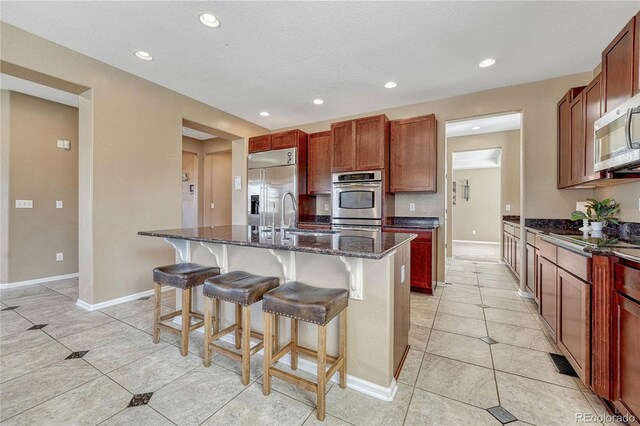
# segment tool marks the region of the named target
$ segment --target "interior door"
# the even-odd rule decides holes
[[[232,187],[231,154],[230,150],[228,151],[206,154],[204,163],[205,169],[204,208],[205,216],[204,214],[203,226],[214,226],[231,225],[232,221]]]
[[[183,151],[182,156],[182,172],[183,176],[182,187],[182,228],[198,227],[198,217],[197,213],[198,207],[197,186],[198,188],[198,156],[194,153]]]

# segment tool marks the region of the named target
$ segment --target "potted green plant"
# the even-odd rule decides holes
[[[603,227],[610,223],[615,224],[619,223],[618,219],[615,216],[620,212],[620,204],[613,199],[609,198],[599,201],[588,197],[586,207],[586,213],[582,211],[574,211],[571,216],[572,221],[591,219],[591,229],[596,232],[601,231]]]

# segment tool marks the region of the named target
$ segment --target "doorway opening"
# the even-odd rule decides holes
[[[218,136],[216,130],[187,120],[183,120],[182,135],[182,227],[186,228],[204,226],[232,225],[232,141]]]
[[[479,262],[500,263],[502,258],[502,223],[504,219],[519,221],[521,199],[521,112],[512,112],[503,114],[467,118],[446,122],[446,193],[445,228],[446,242],[445,247],[447,259],[455,259]]]

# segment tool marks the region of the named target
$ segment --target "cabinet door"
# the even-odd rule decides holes
[[[437,153],[436,136],[436,123],[435,114],[402,120],[395,120],[390,123],[390,192],[428,191],[436,193],[436,157]]]
[[[355,170],[356,160],[356,130],[355,121],[345,121],[347,122],[331,123],[331,154],[332,158],[331,163],[331,172],[337,172],[351,171]]]
[[[308,190],[309,194],[330,194],[332,189],[331,180],[331,131],[314,133],[309,135],[308,160]]]
[[[613,385],[614,403],[618,409],[624,413],[625,409],[636,416],[640,416],[640,355],[640,310],[640,304],[633,301],[616,292],[614,296],[614,306],[613,349]]]
[[[559,268],[557,272],[559,315],[557,334],[558,345],[582,380],[585,385],[590,386],[591,352],[590,325],[591,319],[590,312],[591,308],[590,299],[590,285]]]
[[[601,74],[598,75],[584,90],[583,94],[585,114],[584,113],[585,129],[585,155],[584,159],[585,167],[585,176],[582,182],[587,182],[601,178],[600,172],[594,172],[594,141],[595,137],[594,124],[602,115],[601,92]]]
[[[411,241],[411,286],[417,289],[423,289],[430,293],[432,289],[432,243],[423,239],[418,238]]]
[[[557,123],[558,156],[558,179],[557,184],[558,188],[564,188],[570,185],[571,173],[571,151],[570,128],[571,124],[570,103],[570,95],[568,94],[558,103],[557,118]]]
[[[636,25],[636,20],[634,16],[629,22],[602,53],[602,65],[604,109],[605,113],[614,109],[619,105],[633,96],[637,89],[638,80],[636,64],[638,57],[637,46],[634,50]]]
[[[509,264],[509,234],[505,232],[503,232],[503,261],[507,264]]]
[[[537,267],[539,254],[539,250],[536,248],[534,251],[533,267],[534,271],[533,273],[534,287],[534,298],[535,300],[538,304],[538,309],[540,305],[540,287],[538,275],[538,269]]]
[[[538,301],[535,292],[535,277],[534,279],[535,271],[535,248],[529,244],[525,244],[526,252],[526,259],[527,261],[525,278],[526,286],[527,290],[533,295],[535,300]]]
[[[298,137],[298,130],[291,130],[272,134],[271,141],[271,149],[275,150],[278,149],[293,148],[297,147]]]
[[[387,168],[386,162],[385,147],[388,151],[388,121],[384,115],[368,117],[355,120],[356,132],[356,142],[355,146],[356,152],[356,170],[374,170]]]
[[[514,254],[513,265],[515,274],[519,277],[519,276],[521,272],[521,260],[520,255],[521,249],[520,238],[514,238]]]
[[[556,265],[552,263],[544,257],[539,256],[537,265],[540,290],[540,300],[539,309],[541,315],[551,329],[554,340],[556,339],[557,321],[557,269]]]
[[[249,138],[249,150],[248,148],[249,153],[265,151],[271,150],[271,134],[263,135]]]
[[[574,99],[570,105],[570,142],[569,146],[570,150],[570,170],[571,168],[570,183],[573,185],[578,184],[583,180],[585,173],[585,133],[584,106],[583,95],[581,94]]]

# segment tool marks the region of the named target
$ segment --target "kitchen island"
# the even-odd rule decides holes
[[[397,391],[396,380],[408,349],[408,340],[410,304],[410,242],[416,234],[358,231],[298,230],[291,232],[251,226],[216,226],[139,232],[140,235],[162,238],[176,249],[176,262],[191,262],[220,267],[222,273],[237,270],[267,276],[278,276],[282,282],[295,280],[318,287],[345,288],[349,290],[348,349],[347,385],[351,388],[390,402]],[[300,322],[299,337],[301,344],[314,348],[316,340],[316,327]],[[328,325],[327,353],[336,354],[338,346],[338,329],[336,320]],[[262,333],[261,302],[252,306],[252,329]],[[233,305],[222,303],[222,326],[232,324],[234,317]],[[281,345],[287,344],[290,334],[290,322],[284,319],[280,324]],[[299,368],[313,374],[316,370],[315,362],[300,358]],[[194,309],[200,312],[204,309],[201,290],[194,295]],[[176,297],[178,305],[182,298]],[[286,356],[282,361],[289,362]]]

